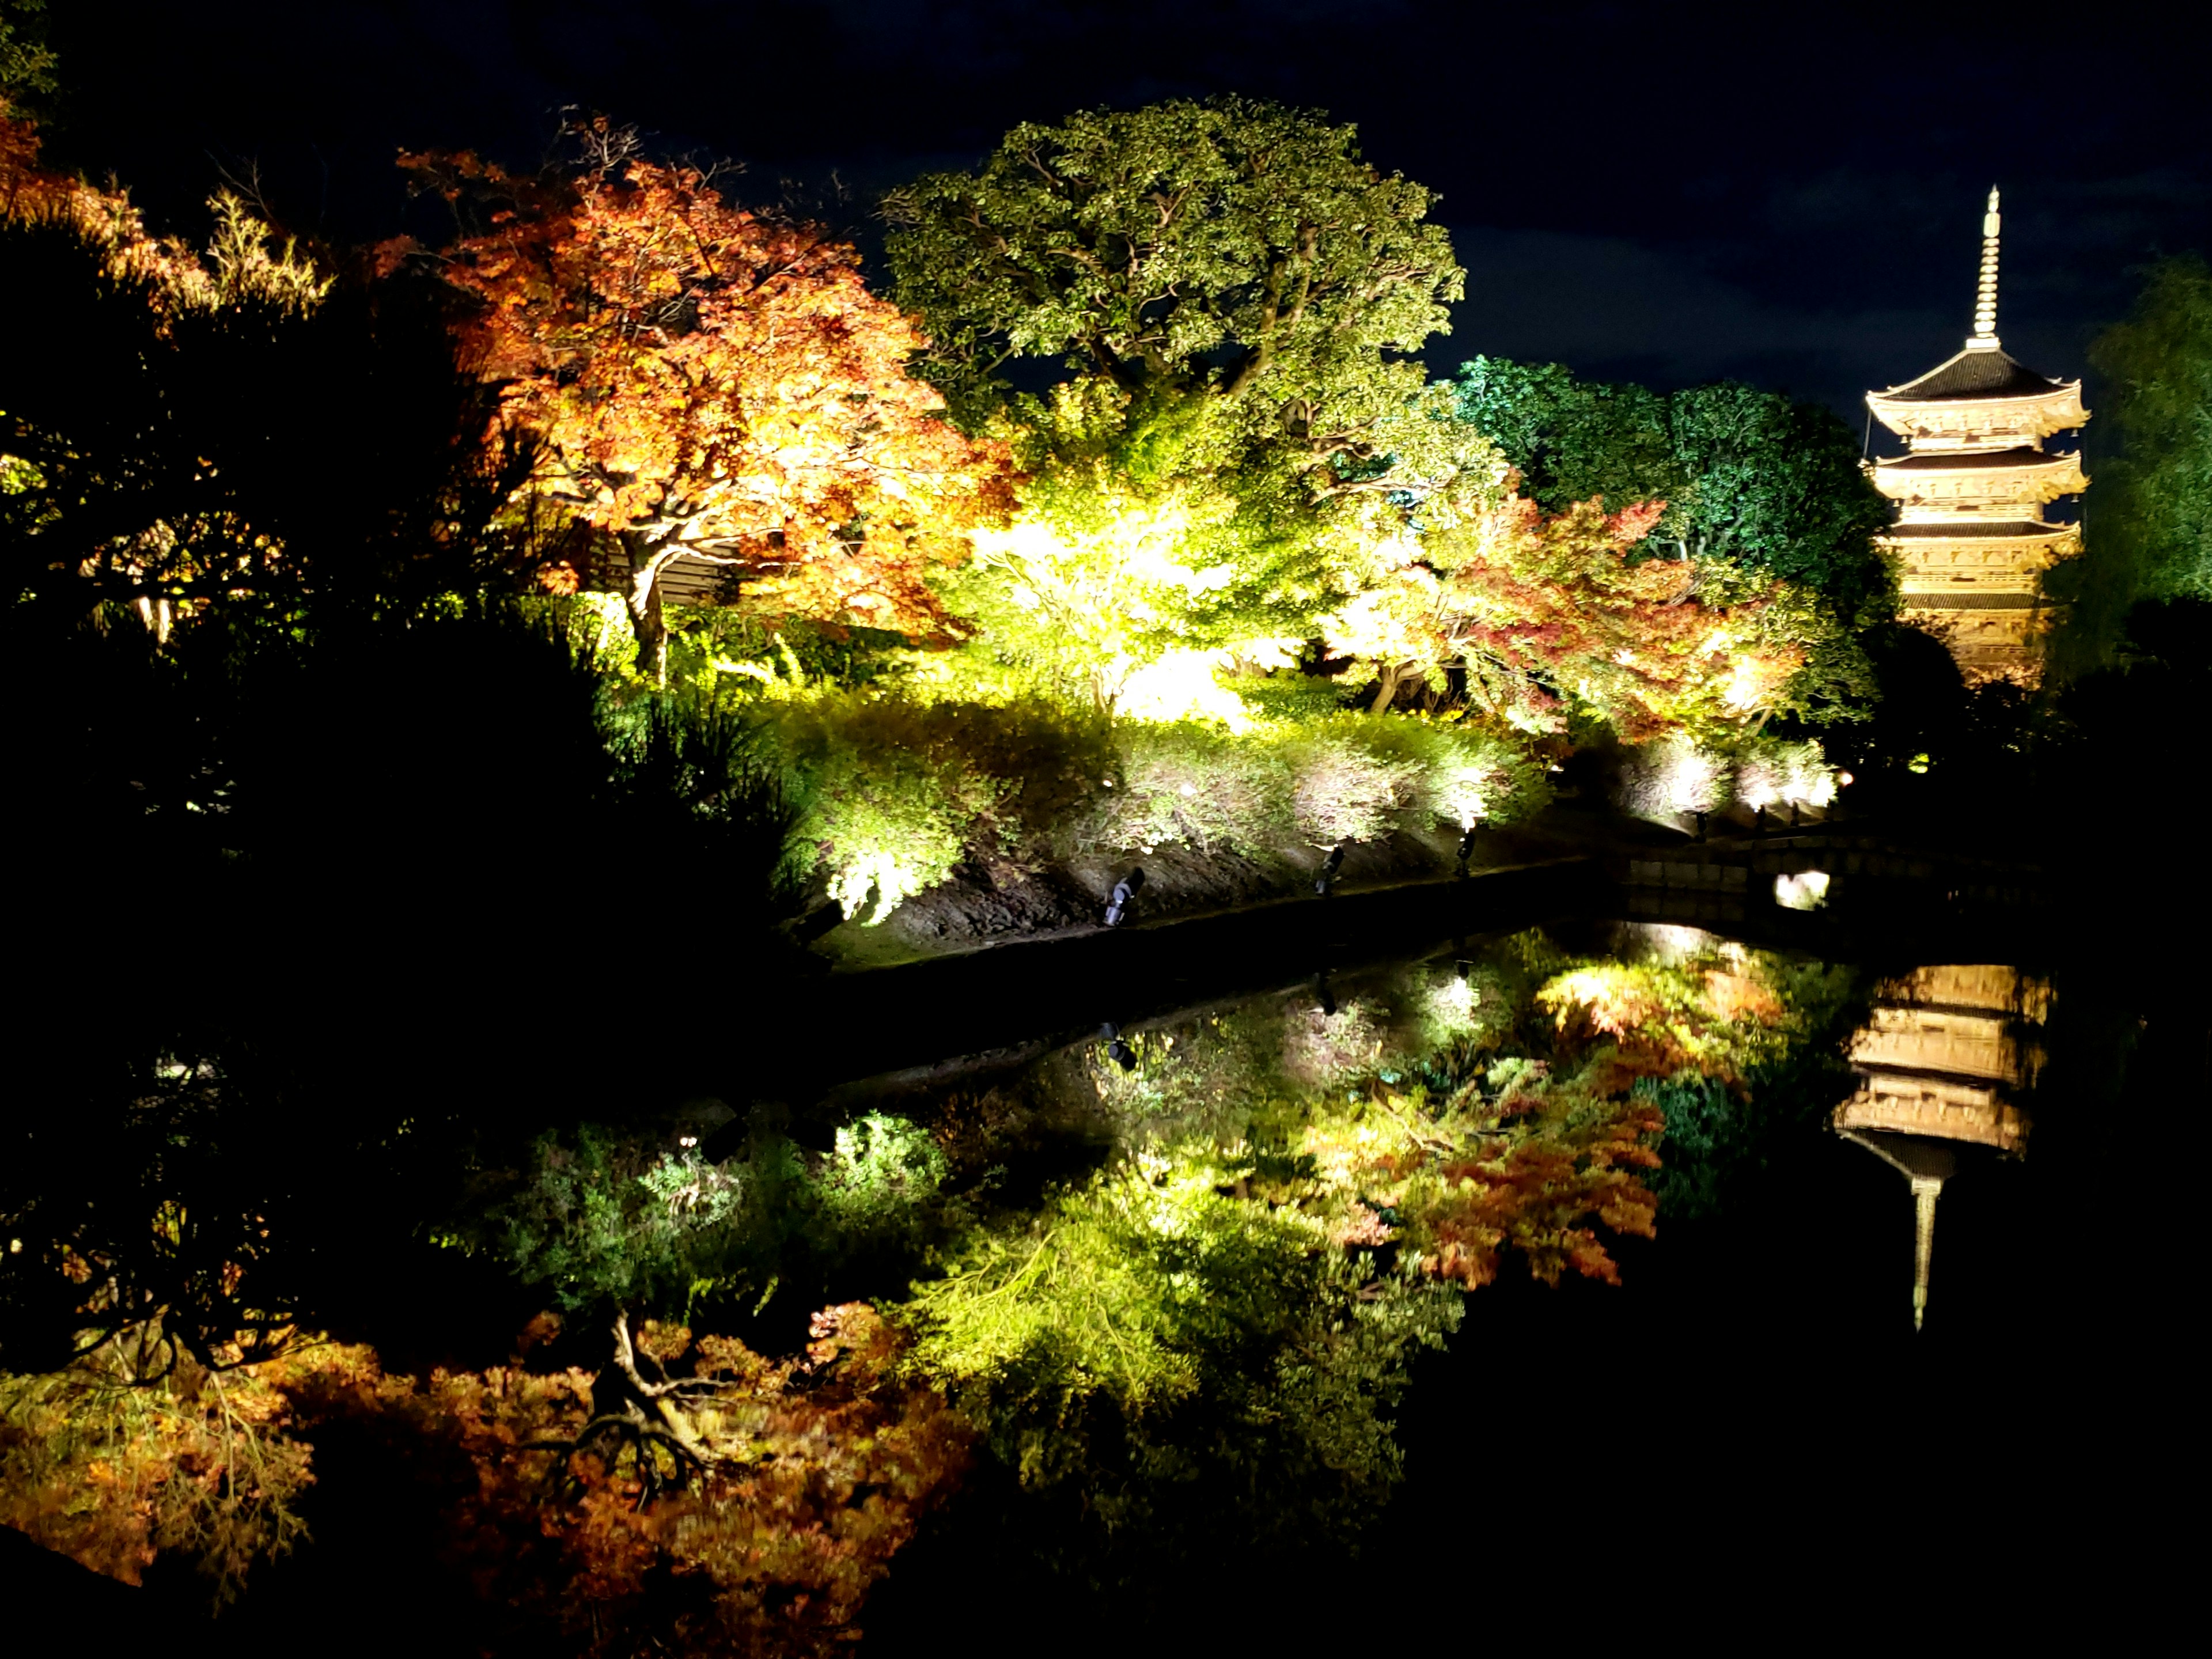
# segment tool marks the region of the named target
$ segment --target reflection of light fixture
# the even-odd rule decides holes
[[[684,1135],[679,1137],[679,1146],[687,1149],[697,1146],[699,1143],[699,1138],[694,1135]]]
[[[1829,872],[1818,870],[1809,870],[1796,874],[1777,875],[1774,884],[1775,901],[1778,904],[1794,910],[1808,911],[1824,907],[1826,902],[1831,878]]]
[[[1847,771],[1838,773],[1836,781],[1838,787],[1849,787],[1854,781],[1853,775]]]
[[[1102,1024],[1099,1036],[1107,1041],[1107,1056],[1125,1073],[1134,1070],[1137,1062],[1134,1052],[1121,1037],[1115,1024],[1109,1021]]]

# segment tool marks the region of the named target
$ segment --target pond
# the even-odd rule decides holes
[[[1561,903],[1554,870],[1496,903],[1460,885],[1030,946],[836,981],[817,1001],[866,1012],[836,1044],[746,1036],[757,1063],[747,1110],[712,1100],[601,1122],[533,1122],[437,1153],[466,1176],[415,1249],[415,1338],[375,1312],[217,1386],[190,1366],[160,1381],[155,1427],[104,1418],[102,1380],[22,1379],[17,1507],[68,1549],[149,1561],[147,1604],[205,1613],[208,1583],[167,1535],[227,1540],[226,1640],[252,1642],[343,1605],[384,1646],[442,1628],[469,1652],[566,1652],[921,1650],[1087,1650],[1261,1638],[1308,1651],[1323,1629],[1382,1638],[1465,1621],[1538,1632],[1565,1608],[1613,1618],[1684,1585],[1802,1583],[1937,1539],[1949,1587],[2079,1568],[2115,1532],[2057,1496],[2123,1470],[2159,1427],[2179,1303],[2164,1285],[2166,1159],[2203,1105],[2203,1001],[2157,951],[2037,913],[1747,904],[1696,925],[1584,881],[1596,911]],[[167,1472],[234,1468],[233,1446],[198,1426],[209,1398],[258,1430],[262,1486],[179,1487]],[[66,1448],[94,1421],[161,1520],[106,1508]]]
[[[877,1078],[839,1091],[842,1113],[930,1123],[1030,1220],[922,1296],[926,1354],[988,1427],[981,1474],[893,1566],[869,1608],[870,1638],[895,1650],[954,1618],[986,1646],[1060,1631],[1304,1634],[1359,1617],[1382,1585],[1438,1587],[1404,1562],[1449,1562],[1448,1583],[1508,1572],[1520,1589],[1583,1594],[1634,1560],[1700,1552],[1797,1571],[1894,1530],[1936,1526],[1961,1569],[2002,1571],[2034,1552],[2008,1506],[2078,1462],[2087,1382],[2126,1346],[2079,1349],[2092,1275],[2066,1237],[2101,1207],[2077,1183],[2142,1021],[2087,964],[1981,959],[1877,927],[1874,945],[1828,930],[1828,957],[1673,923],[1583,919],[1469,938],[1036,1046]],[[1242,1209],[1340,1249],[1352,1282],[1307,1281],[1217,1217]]]

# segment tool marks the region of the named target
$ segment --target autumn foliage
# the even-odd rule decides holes
[[[1011,505],[1011,474],[1004,446],[968,439],[939,416],[939,394],[904,369],[924,342],[914,323],[865,287],[856,251],[814,226],[731,205],[700,170],[626,159],[567,177],[520,179],[467,155],[404,158],[415,177],[490,222],[442,253],[445,279],[478,301],[458,324],[465,360],[503,388],[506,416],[541,441],[544,461],[529,488],[622,550],[618,570],[647,659],[658,661],[659,575],[682,553],[726,567],[757,610],[943,639],[955,628],[924,580],[929,572],[967,556],[970,531],[1001,520]]]
[[[695,1416],[709,1464],[682,1489],[645,1502],[635,1479],[588,1453],[549,1450],[592,1415],[593,1377],[585,1370],[509,1368],[390,1375],[370,1347],[320,1344],[220,1378],[200,1370],[130,1388],[105,1358],[46,1377],[0,1378],[0,1520],[95,1569],[132,1583],[162,1553],[198,1565],[218,1600],[236,1592],[252,1565],[307,1540],[301,1504],[324,1448],[346,1443],[351,1474],[319,1494],[324,1514],[364,1504],[406,1532],[421,1571],[442,1577],[483,1610],[476,1638],[487,1652],[787,1654],[836,1651],[851,1644],[862,1599],[930,1508],[949,1495],[970,1461],[973,1433],[933,1389],[901,1378],[905,1341],[865,1304],[817,1313],[805,1353],[772,1363],[730,1339],[648,1325],[640,1340],[700,1389]],[[362,1471],[378,1470],[391,1491],[362,1490]]]
[[[1383,706],[1401,679],[1425,679],[1449,664],[1464,665],[1470,702],[1528,730],[1556,729],[1563,706],[1574,700],[1606,715],[1626,740],[1640,741],[1687,724],[1740,720],[1767,704],[1802,663],[1799,655],[1763,643],[1752,624],[1759,602],[1718,607],[1698,603],[1696,566],[1684,561],[1638,556],[1667,503],[1645,501],[1608,514],[1595,500],[1548,515],[1526,497],[1507,495],[1465,522],[1405,548],[1405,556],[1343,611],[1332,641],[1383,665]]]

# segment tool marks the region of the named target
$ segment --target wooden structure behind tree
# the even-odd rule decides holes
[[[2041,643],[2050,616],[2042,599],[2041,572],[2081,549],[2079,526],[2045,521],[2042,508],[2060,496],[2081,493],[2088,483],[2076,454],[2045,451],[2045,441],[2086,423],[2079,380],[2057,381],[2024,367],[2003,351],[1995,331],[2000,199],[1992,188],[1984,223],[1984,252],[1973,332],[1958,354],[1914,380],[1866,395],[1873,416],[1906,441],[1907,453],[1868,462],[1875,487],[1899,504],[1899,518],[1877,540],[1899,563],[1905,618],[1943,635],[1970,684],[2001,678],[2031,686],[2041,677]]]

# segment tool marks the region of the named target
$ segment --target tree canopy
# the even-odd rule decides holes
[[[2108,387],[2099,417],[2119,440],[2118,453],[2100,459],[2087,508],[2088,556],[2079,576],[2057,580],[2069,599],[2088,605],[2099,619],[2115,623],[2130,599],[2212,598],[2212,272],[2201,257],[2184,254],[2151,266],[2132,314],[2100,336],[2090,355]]]
[[[975,172],[929,174],[886,198],[895,295],[920,316],[933,341],[923,368],[972,419],[1007,388],[1000,372],[1017,357],[1059,357],[1073,374],[1102,373],[1124,389],[1197,386],[1231,398],[1254,390],[1291,429],[1316,437],[1343,417],[1366,418],[1373,409],[1346,410],[1347,395],[1418,388],[1419,369],[1383,372],[1384,353],[1410,353],[1446,325],[1445,304],[1460,297],[1462,277],[1443,228],[1425,222],[1431,192],[1397,174],[1384,175],[1359,155],[1354,130],[1312,112],[1230,96],[1080,113],[1056,125],[1024,123]]]
[[[903,367],[925,342],[908,319],[865,288],[856,251],[812,226],[728,204],[701,169],[656,165],[632,155],[623,135],[599,123],[598,152],[580,171],[520,178],[470,155],[407,157],[416,176],[488,222],[438,256],[443,277],[477,301],[459,323],[465,357],[501,389],[502,413],[542,444],[542,463],[525,488],[619,546],[641,667],[658,673],[665,658],[659,581],[679,553],[720,563],[765,610],[945,639],[951,624],[922,577],[966,556],[971,531],[1004,517],[1009,483],[1003,446],[964,436],[939,416],[939,396]]]
[[[1598,496],[1613,511],[1642,501],[1662,501],[1668,508],[1652,534],[1686,557],[1722,561],[1786,579],[1823,594],[1849,626],[1864,626],[1894,611],[1894,584],[1870,539],[1888,518],[1887,506],[1865,477],[1846,428],[1826,408],[1728,381],[1663,395],[1638,386],[1580,380],[1565,368],[1480,356],[1464,366],[1456,385],[1461,416],[1495,441],[1522,474],[1523,488],[1547,512]]]

